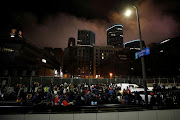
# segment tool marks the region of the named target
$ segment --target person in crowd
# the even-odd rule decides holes
[[[44,96],[47,96],[48,90],[48,86],[44,87]]]
[[[16,105],[21,105],[22,101],[22,99],[19,95],[19,97],[17,97],[16,103],[18,104]]]
[[[153,107],[156,103],[156,99],[153,92],[152,94],[151,92],[151,97],[150,101],[151,109],[153,109]]]
[[[59,105],[60,101],[60,96],[57,94],[55,97],[54,103],[55,107],[57,105]]]
[[[33,105],[35,105],[39,104],[41,100],[40,101],[39,92],[36,92],[33,98]]]
[[[99,104],[106,104],[108,103],[113,104],[111,103],[125,104],[132,105],[130,104],[142,105],[142,98],[138,92],[132,93],[131,94],[131,90],[130,86],[128,89],[128,87],[122,91],[121,92],[121,88],[118,88],[116,84],[101,84],[103,83],[88,85],[86,83],[78,84],[73,84],[73,85],[66,83],[58,85],[58,84],[53,85],[52,83],[49,87],[48,85],[44,87],[40,84],[36,82],[32,82],[35,83],[31,85],[37,86],[36,87],[36,93],[35,90],[32,90],[32,97],[31,97],[33,105],[36,105],[41,104],[42,100],[46,100],[48,104],[46,105],[56,105],[56,106],[60,105],[67,106],[71,105],[71,103],[73,103],[78,106],[85,105],[91,105],[91,101],[96,102]],[[156,84],[154,84],[154,91],[152,96],[151,94],[151,100],[149,105],[154,106],[157,101],[158,106],[159,105],[166,105],[169,107],[173,106],[175,104],[180,104],[179,100],[180,98],[180,94],[176,93],[162,92],[164,91],[158,92],[157,93],[157,88],[160,88],[159,87],[156,82]],[[24,89],[25,85],[19,85],[19,84],[13,89],[15,89],[17,103],[20,105],[26,105],[26,104],[22,102],[29,101],[27,95],[29,95]]]
[[[109,95],[112,96],[113,92],[112,87],[110,87],[109,91]]]

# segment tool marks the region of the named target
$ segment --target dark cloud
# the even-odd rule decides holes
[[[159,42],[163,40],[171,37],[175,37],[179,35],[180,35],[180,31],[179,33],[180,28],[180,24],[178,20],[172,15],[169,14],[164,11],[165,6],[161,4],[156,5],[153,1],[147,0],[143,1],[138,1],[141,2],[137,4],[139,11],[140,21],[141,25],[142,39],[148,44],[152,42]],[[134,39],[138,39],[139,37],[139,35],[137,23],[135,9],[131,9],[133,10],[133,15],[127,18],[123,14],[124,11],[121,12],[113,11],[109,14],[109,19],[111,22],[112,23],[119,23],[123,24],[124,28],[124,41],[126,42]]]
[[[58,2],[45,2],[40,6],[32,3],[22,6],[15,5],[10,9],[9,13],[12,11],[23,13],[23,25],[24,37],[26,38],[34,44],[41,47],[59,47],[63,48],[67,47],[68,37],[74,37],[77,41],[77,35],[78,29],[84,29],[93,31],[96,35],[96,46],[106,46],[107,41],[106,36],[106,29],[111,26],[115,24],[122,24],[124,27],[124,42],[130,41],[139,38],[136,16],[134,11],[130,18],[124,16],[125,9],[129,4],[132,0],[112,0],[114,1],[106,0],[69,0]],[[180,34],[179,32],[180,24],[180,19],[179,14],[180,10],[180,2],[176,0],[135,0],[134,4],[138,6],[139,10],[140,20],[141,24],[142,36],[143,40],[148,44],[152,42],[158,42],[170,37],[175,37]]]
[[[67,14],[63,13],[59,13],[56,17],[49,16],[43,24],[38,24],[37,19],[33,14],[27,14],[27,18],[26,19],[28,23],[27,23],[25,28],[24,31],[24,36],[34,44],[35,44],[41,47],[59,47],[63,48],[67,47],[69,37],[74,37],[77,41],[77,37],[78,29],[90,30],[96,33],[96,45],[101,46],[105,46],[106,44],[106,28],[108,27],[106,22],[98,19],[88,20],[84,18],[78,18],[74,16]]]
[[[166,8],[170,5],[167,3],[172,3],[170,2],[164,1],[164,4],[158,3],[160,4],[155,4],[154,2],[145,0],[147,1],[143,2],[139,7],[140,13],[141,18],[142,32],[144,40],[148,42],[148,43],[153,42],[158,42],[168,38],[173,37],[180,35],[179,33],[180,27],[180,22],[175,19],[174,15],[171,15],[165,12],[164,9],[164,8],[168,9]],[[175,16],[178,17],[178,14]]]

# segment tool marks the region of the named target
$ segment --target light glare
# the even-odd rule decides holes
[[[126,16],[130,16],[132,12],[131,10],[127,10],[125,14]]]
[[[42,62],[45,63],[46,63],[46,59],[42,59]]]

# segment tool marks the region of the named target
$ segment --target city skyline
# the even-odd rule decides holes
[[[68,38],[73,37],[77,42],[77,37],[78,29],[87,30],[93,31],[96,35],[96,46],[107,46],[107,40],[106,29],[116,24],[121,24],[125,27],[123,28],[124,34],[124,43],[133,40],[138,39],[138,31],[135,10],[133,10],[133,16],[128,18],[124,16],[124,12],[129,4],[130,2],[124,0],[111,2],[109,1],[83,1],[79,0],[75,1],[70,1],[70,0],[57,5],[54,3],[43,3],[41,8],[37,5],[33,5],[30,3],[21,7],[17,3],[13,6],[7,5],[8,10],[1,14],[4,22],[1,29],[4,33],[4,28],[9,30],[14,26],[20,26],[23,30],[23,36],[28,40],[37,46],[41,47],[45,47],[66,48],[68,44]],[[147,45],[153,42],[159,42],[164,40],[168,38],[172,38],[180,35],[179,33],[180,25],[180,20],[178,14],[177,14],[179,10],[177,8],[179,2],[175,0],[171,1],[162,1],[158,0],[146,1],[139,0],[135,1],[135,5],[139,8],[140,19],[142,32],[142,38]],[[171,7],[166,8],[170,3]]]
[[[0,11],[1,20],[0,25],[0,88],[0,115],[2,119],[46,119],[50,120],[63,119],[67,120],[86,119],[106,120],[113,119],[134,119],[139,120],[146,119],[178,119],[180,111],[176,111],[180,108],[180,17],[180,0],[74,0],[54,1],[9,1],[3,1]]]

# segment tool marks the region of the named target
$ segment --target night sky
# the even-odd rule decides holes
[[[116,24],[122,24],[124,27],[124,42],[126,42],[140,38],[139,37],[135,9],[133,9],[132,16],[128,17],[124,15],[125,10],[132,5],[136,5],[139,9],[140,20],[142,33],[142,38],[147,45],[153,42],[159,42],[168,38],[176,37],[180,35],[180,0],[115,0],[67,0],[63,1],[59,0],[60,1],[43,1],[40,6],[39,1],[34,2],[32,1],[29,2],[25,1],[19,4],[17,1],[9,3],[2,3],[3,9],[2,6],[0,10],[1,20],[0,25],[1,35],[6,34],[10,28],[18,27],[22,29],[24,38],[41,48],[43,47],[47,47],[66,48],[68,44],[68,37],[74,37],[77,41],[77,35],[78,29],[90,30],[96,33],[96,46],[106,46],[107,42],[106,33],[106,29]]]

